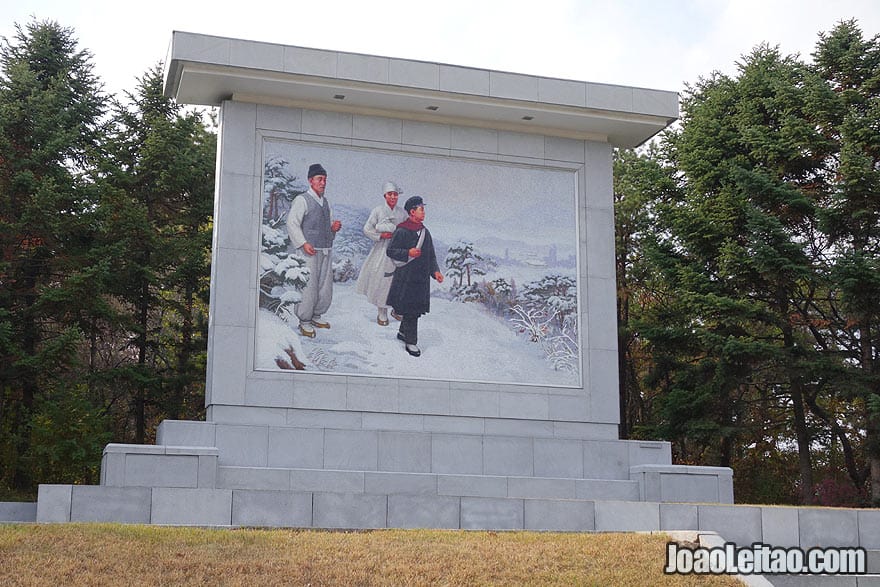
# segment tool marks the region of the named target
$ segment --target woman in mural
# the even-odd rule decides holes
[[[388,306],[386,302],[392,279],[391,275],[396,267],[386,254],[388,243],[398,224],[407,219],[407,213],[396,205],[402,190],[393,182],[389,181],[384,184],[383,191],[385,202],[373,209],[363,228],[364,234],[375,242],[361,269],[356,286],[356,292],[365,295],[368,301],[378,308],[377,323],[382,326],[388,326]]]

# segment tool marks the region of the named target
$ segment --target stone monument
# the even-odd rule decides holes
[[[220,119],[214,223],[205,422],[164,421],[154,446],[110,444],[104,451],[100,486],[42,485],[37,506],[37,521],[110,521],[167,524],[364,528],[404,527],[577,530],[680,529],[694,524],[697,505],[733,503],[731,469],[672,465],[668,442],[619,440],[612,149],[642,144],[678,117],[677,93],[174,32],[166,66],[166,94],[181,103],[220,107]],[[444,283],[434,285],[430,312],[419,322],[421,357],[409,356],[396,338],[397,323],[378,324],[375,306],[356,293],[353,276],[372,244],[361,231],[371,207],[381,204],[384,181],[401,185],[400,205],[411,195],[422,196]],[[294,310],[302,294],[304,254],[290,245],[284,221],[295,197],[309,197],[307,171],[319,163],[327,177],[325,196],[343,227],[335,235],[333,300],[312,337],[299,334]]]

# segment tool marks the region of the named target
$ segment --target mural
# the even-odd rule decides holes
[[[258,370],[304,370],[308,372],[569,387],[582,386],[579,333],[578,240],[575,173],[568,170],[297,143],[273,139],[264,141],[261,243],[259,270],[259,305],[256,328],[255,365]],[[376,242],[363,231],[373,210],[385,203],[383,189],[389,180],[399,186],[399,219],[385,218],[390,224],[407,217],[403,204],[414,195],[424,199],[424,225],[429,231],[442,281],[430,279],[430,311],[418,320],[418,356],[413,356],[398,337],[399,322],[389,313],[385,321],[375,304],[375,288],[363,286],[372,276],[358,279],[362,271],[377,271]],[[295,198],[307,198],[309,168],[319,163],[327,173],[324,196],[340,226],[331,246],[332,300],[311,332],[301,331],[296,309],[309,306],[308,282],[325,270],[314,265],[302,248],[293,248],[287,220]]]

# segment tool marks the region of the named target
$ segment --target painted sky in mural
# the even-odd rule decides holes
[[[578,329],[576,177],[572,170],[314,145],[271,139],[264,141],[264,178],[260,273],[260,308],[257,314],[256,369],[277,370],[298,366],[312,372],[579,387],[582,379]],[[438,262],[447,279],[441,284],[432,281],[431,312],[419,319],[421,358],[410,357],[396,338],[396,321],[385,328],[376,323],[376,308],[354,290],[358,272],[373,243],[362,232],[371,209],[382,203],[382,185],[390,180],[402,187],[401,207],[409,196],[419,195],[427,202],[425,223],[433,236]],[[328,173],[326,196],[343,227],[334,244],[334,299],[325,317],[333,326],[310,339],[295,334],[296,318],[290,315],[297,296],[298,254],[288,248],[284,220],[293,195],[308,188],[306,172],[311,163],[321,163]],[[463,243],[470,244],[473,257],[463,262],[454,260]],[[470,285],[462,267],[471,266]]]

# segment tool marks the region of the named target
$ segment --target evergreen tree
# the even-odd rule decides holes
[[[99,82],[92,72],[91,54],[78,48],[73,32],[49,20],[16,27],[16,35],[0,45],[0,253],[0,448],[0,479],[16,491],[29,492],[35,488],[33,441],[36,423],[41,417],[41,409],[64,400],[78,388],[77,361],[79,347],[95,318],[109,311],[101,294],[111,269],[95,246],[101,228],[96,225],[98,190],[88,176],[98,154],[103,129],[100,122],[107,103]],[[91,398],[83,397],[80,407],[91,412]],[[41,420],[63,426],[66,418]]]
[[[822,227],[828,239],[823,266],[828,278],[828,293],[824,315],[834,317],[833,328],[815,331],[821,343],[830,351],[839,352],[847,369],[845,382],[840,391],[843,399],[856,399],[864,419],[856,427],[865,429],[871,496],[875,505],[880,504],[880,362],[876,359],[880,351],[880,189],[880,60],[880,35],[866,40],[855,21],[844,21],[827,34],[822,34],[813,55],[817,72],[827,84],[826,91],[814,96],[813,121],[834,148],[827,160],[827,172],[822,213]],[[857,483],[866,481],[855,462],[848,458],[851,475]],[[840,416],[832,412],[828,417],[829,421],[839,420]]]
[[[113,208],[110,225],[116,250],[114,292],[124,306],[130,332],[128,354],[134,358],[115,369],[116,377],[127,385],[135,442],[146,442],[149,420],[165,416],[175,418],[199,413],[195,403],[202,390],[208,273],[208,248],[210,244],[210,215],[212,210],[215,137],[206,130],[200,114],[186,111],[163,93],[161,68],[156,66],[140,78],[135,92],[127,94],[128,104],[115,104],[115,132],[107,147],[115,159],[104,180],[108,188],[108,205]]]

